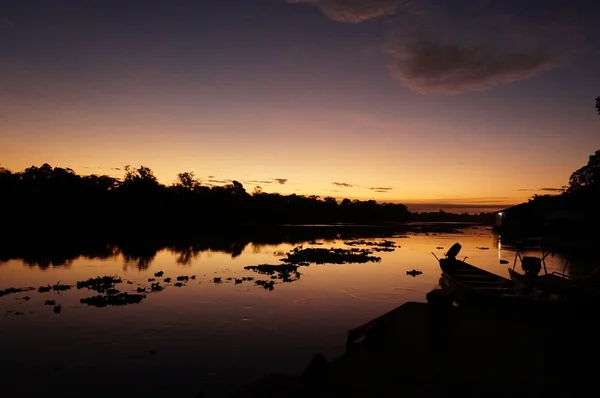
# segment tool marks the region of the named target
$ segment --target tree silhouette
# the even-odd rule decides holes
[[[599,115],[600,115],[600,96],[596,97],[596,108]]]
[[[192,191],[197,188],[201,185],[199,180],[195,179],[195,176],[193,172],[186,172],[182,173],[179,173],[177,179],[175,186],[188,191]]]
[[[279,226],[283,224],[361,223],[375,224],[423,219],[436,222],[437,215],[411,214],[405,205],[345,199],[339,203],[335,198],[292,194],[266,193],[258,186],[250,195],[238,180],[224,186],[202,186],[192,172],[179,173],[175,183],[168,187],[160,183],[148,166],[126,166],[123,179],[102,175],[80,176],[72,170],[43,164],[39,167],[33,166],[16,173],[0,167],[0,190],[3,202],[3,222],[9,226],[4,234],[12,238],[39,236],[45,238],[62,234],[79,235],[83,239],[92,234],[103,236],[142,236],[146,234],[187,234],[202,231],[233,230],[250,226]],[[444,221],[485,221],[482,215],[454,214],[444,214]]]
[[[583,190],[595,190],[597,191],[600,185],[600,149],[590,156],[587,164],[574,172],[570,178],[568,192],[580,192]]]

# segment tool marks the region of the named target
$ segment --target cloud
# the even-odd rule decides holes
[[[123,170],[121,168],[117,167],[112,167],[111,170],[119,171]]]
[[[209,179],[208,181],[209,183],[218,184],[228,184],[232,182],[232,180],[221,180]]]
[[[458,204],[456,203],[445,203],[442,202],[438,203],[404,203],[411,212],[435,212],[441,209],[448,212],[455,212],[459,213],[466,212],[473,213],[497,211],[512,206],[500,203],[495,204],[467,203]]]
[[[273,182],[274,181],[264,180],[248,180],[247,182],[251,184],[272,184]]]
[[[340,182],[332,182],[332,184],[341,187],[343,187],[350,188],[355,186],[352,184]]]
[[[208,179],[213,179],[216,177],[214,176],[210,175],[212,176],[208,176]]]
[[[391,187],[372,187],[368,189],[375,191],[376,192],[388,192],[394,189]]]
[[[288,179],[280,178],[274,178],[273,180],[282,185],[286,184],[288,181]]]
[[[563,188],[540,188],[538,189],[520,189],[517,191],[524,192],[563,192],[566,190]]]
[[[323,13],[334,21],[348,23],[359,23],[376,18],[395,14],[402,5],[410,2],[407,0],[287,0],[291,4],[299,4],[301,3],[313,5],[320,9]]]
[[[463,0],[450,2],[442,0],[288,0],[288,3],[305,3],[314,5],[334,21],[359,23],[374,18],[386,16],[389,36],[380,48],[391,57],[388,66],[391,77],[413,91],[424,94],[435,93],[455,93],[484,90],[500,85],[523,80],[564,64],[585,49],[588,22],[584,10],[588,3],[583,0],[529,0],[524,7],[522,0]]]

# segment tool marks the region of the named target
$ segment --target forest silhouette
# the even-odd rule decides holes
[[[339,202],[333,197],[306,196],[293,194],[266,193],[256,188],[251,195],[237,180],[225,186],[205,186],[190,173],[180,173],[174,185],[166,186],[159,182],[150,168],[143,166],[136,168],[126,166],[124,178],[120,179],[104,175],[79,175],[72,170],[44,164],[40,167],[32,166],[18,173],[0,168],[0,190],[3,198],[5,234],[49,237],[56,234],[83,235],[113,235],[128,236],[149,235],[172,235],[182,233],[216,232],[241,226],[256,225],[356,223],[363,224],[401,223],[409,221],[490,222],[493,218],[489,212],[475,215],[446,213],[442,211],[430,213],[411,213],[405,205],[345,199]]]

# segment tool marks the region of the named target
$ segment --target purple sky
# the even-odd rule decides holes
[[[123,166],[144,164],[152,168],[163,183],[171,184],[178,172],[193,171],[205,184],[237,179],[250,191],[258,184],[265,191],[403,202],[415,209],[471,210],[475,208],[500,208],[561,187],[600,145],[600,121],[594,109],[594,98],[600,94],[599,7],[594,1],[406,0],[351,0],[55,1],[7,0],[0,11],[0,165],[14,171],[47,162],[54,166],[70,167],[83,174],[100,173],[121,176]]]

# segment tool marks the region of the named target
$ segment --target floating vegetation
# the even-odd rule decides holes
[[[17,298],[14,300],[20,300],[27,301],[31,299],[29,296],[25,296],[23,297]]]
[[[56,304],[53,308],[54,313],[60,314],[62,311],[62,307],[59,303],[57,306]]]
[[[349,250],[336,248],[327,249],[317,248],[310,248],[302,249],[302,245],[287,253],[286,257],[279,260],[285,263],[301,266],[307,266],[311,264],[338,264],[357,263],[378,262],[382,259],[376,256],[372,256],[372,250],[354,248]]]
[[[371,249],[371,250],[375,252],[394,252],[395,250],[395,248],[382,247],[375,247]],[[396,248],[400,248],[398,247],[400,246],[396,247]]]
[[[32,287],[26,287],[24,288],[9,288],[2,290],[0,290],[0,297],[4,296],[5,295],[23,292],[31,291],[36,289]]]
[[[179,276],[175,279],[177,279],[177,281],[189,281],[189,276]]]
[[[489,247],[477,247],[477,249],[482,250],[489,250]]]
[[[138,294],[120,293],[115,295],[99,295],[86,298],[80,300],[81,303],[90,306],[98,307],[115,306],[122,306],[130,304],[137,304],[141,302],[147,295]]]
[[[50,306],[54,306],[56,305],[56,301],[54,300],[46,300],[44,304]]]
[[[152,283],[150,288],[152,292],[158,292],[164,290],[164,288],[165,287],[161,286],[159,282],[155,282],[157,283]]]
[[[154,282],[157,280],[154,278],[148,278],[148,282]]]
[[[38,293],[44,293],[52,291],[56,291],[58,292],[62,291],[66,291],[72,288],[74,286],[70,285],[65,285],[60,283],[60,281],[55,284],[56,285],[52,285],[42,286],[38,288]]]
[[[155,273],[154,276],[157,277],[161,277],[165,274],[164,273],[163,271],[159,271]]]
[[[243,283],[243,280],[241,279],[235,278],[235,284],[237,285]]]
[[[418,270],[414,270],[414,269],[410,271],[406,271],[406,274],[411,276],[414,277],[418,276],[419,275],[423,274],[423,272]]]
[[[344,244],[351,246],[366,246],[380,248],[384,248],[393,249],[390,251],[394,251],[392,250],[397,247],[395,243],[395,242],[387,240],[386,240],[375,242],[363,240],[354,240],[356,241],[352,241],[344,242]]]
[[[166,283],[170,283],[172,280],[172,278],[168,277],[166,278],[164,278],[164,282]]]
[[[174,284],[175,287],[181,287],[185,285],[181,282],[177,282],[175,283]]]
[[[502,260],[502,258],[499,262],[501,263],[499,264],[509,264],[509,261],[507,260]]]
[[[213,279],[213,283],[218,284],[222,283],[222,278],[220,277],[214,277]]]
[[[146,293],[146,288],[140,287],[139,286],[136,290],[137,293]]]
[[[441,250],[445,249],[444,248],[444,247],[439,246],[437,247],[436,248],[436,249]]]
[[[267,290],[271,290],[270,291],[274,290],[274,286],[275,282],[273,281],[258,280],[254,282],[256,285],[261,286]]]
[[[292,282],[299,279],[301,274],[298,272],[299,265],[289,264],[274,265],[268,264],[259,264],[261,265],[247,266],[243,269],[249,270],[265,275],[271,275],[271,279],[280,279],[284,282]],[[244,280],[240,280],[240,282],[236,279],[236,284],[241,283]]]
[[[102,277],[98,277],[89,279],[85,281],[77,281],[77,289],[81,289],[86,288],[95,291],[99,293],[107,293],[110,289],[114,289],[116,284],[122,283],[122,279],[117,276],[106,276]]]
[[[132,281],[128,281],[125,283],[129,284],[133,284],[133,282]]]

